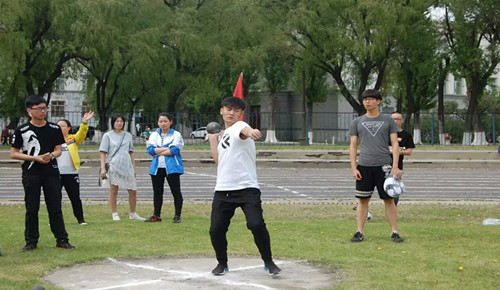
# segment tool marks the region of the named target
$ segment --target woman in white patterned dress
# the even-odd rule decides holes
[[[116,221],[120,220],[117,210],[117,202],[118,190],[120,186],[126,188],[129,194],[129,205],[130,209],[129,218],[133,220],[146,220],[136,213],[137,192],[136,187],[136,174],[133,143],[131,134],[123,130],[125,123],[124,115],[116,114],[111,117],[112,130],[104,134],[99,149],[100,153],[101,173],[101,178],[108,180],[102,184],[110,187],[109,201],[112,213],[112,219]],[[108,168],[105,167],[108,163]]]

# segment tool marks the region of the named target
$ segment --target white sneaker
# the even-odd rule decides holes
[[[146,218],[140,217],[135,211],[134,213],[130,213],[129,218],[129,219],[134,220],[139,220],[143,221],[147,219]]]
[[[115,221],[120,221],[120,218],[117,212],[113,212],[115,213],[112,213],[112,220]]]

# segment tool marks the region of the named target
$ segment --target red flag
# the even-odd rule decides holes
[[[243,96],[243,73],[240,73],[235,89],[233,95],[233,96],[241,99],[245,98]]]
[[[236,86],[234,91],[233,96],[239,98],[243,100],[244,99],[243,92],[243,73],[240,73]],[[244,116],[242,115],[240,119],[242,121],[244,121]]]

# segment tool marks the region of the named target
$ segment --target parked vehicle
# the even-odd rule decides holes
[[[193,139],[205,139],[207,134],[206,129],[206,127],[200,127],[194,131],[190,133],[190,137]]]

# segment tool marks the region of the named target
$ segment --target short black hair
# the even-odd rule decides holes
[[[221,107],[229,107],[240,108],[241,110],[245,110],[246,105],[244,101],[242,99],[235,97],[229,96],[231,97],[227,97],[221,101]]]
[[[165,117],[170,121],[172,122],[171,125],[173,124],[173,118],[172,114],[165,112],[161,112],[160,114],[159,112],[158,119],[161,117]],[[172,126],[169,127],[172,128]]]
[[[173,119],[172,114],[165,112],[161,112],[160,114],[159,112],[158,119],[163,116],[164,117],[168,118],[169,121],[173,121]]]
[[[382,100],[382,96],[380,92],[376,89],[366,89],[362,94],[362,99],[369,98],[374,98],[378,100]]]
[[[114,126],[114,125],[117,119],[120,118],[122,119],[125,124],[125,119],[124,115],[119,113],[116,113],[112,115],[111,120],[111,126],[113,130]],[[124,129],[125,125],[124,123],[124,127],[121,129]]]
[[[26,108],[30,108],[36,105],[44,103],[47,104],[47,102],[42,96],[36,95],[32,95],[28,96],[25,102],[25,104]]]

